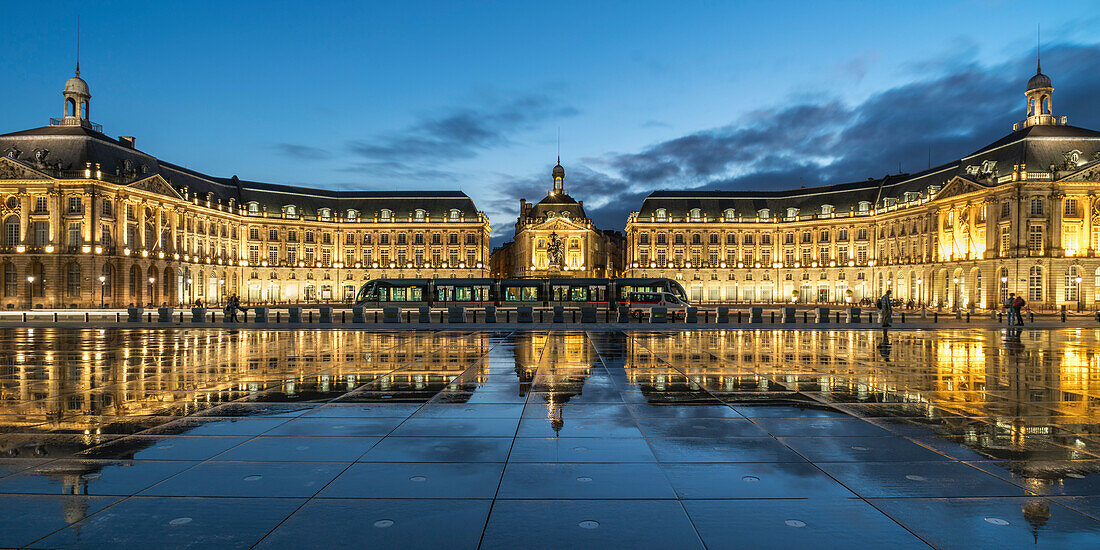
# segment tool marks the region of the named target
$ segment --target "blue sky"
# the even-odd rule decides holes
[[[43,2],[6,5],[0,33],[0,133],[40,126],[61,112],[60,88],[73,69],[76,16],[81,16],[81,68],[92,89],[92,117],[111,135],[136,135],[140,150],[209,174],[290,184],[341,188],[462,189],[490,214],[499,241],[510,233],[520,196],[536,200],[546,194],[559,128],[568,189],[603,227],[621,229],[626,216],[650,190],[662,188],[779,188],[858,179],[920,168],[960,156],[1010,132],[1012,122],[1023,116],[1022,88],[1033,71],[1036,24],[1043,27],[1044,71],[1055,80],[1055,113],[1070,115],[1072,124],[1100,128],[1100,111],[1092,100],[1100,83],[1099,19],[1093,2],[987,1],[961,2],[308,2]]]

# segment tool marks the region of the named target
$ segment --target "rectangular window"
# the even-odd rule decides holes
[[[837,260],[843,262],[850,260],[847,246],[839,246],[838,249]]]
[[[326,267],[331,265],[332,259],[332,249],[327,247],[322,249],[322,264]]]
[[[1077,217],[1077,199],[1064,199],[1064,215],[1067,217]]]
[[[289,242],[297,242],[297,231],[295,230],[288,230],[287,233],[287,237],[286,241]]]
[[[105,248],[113,246],[112,231],[112,226],[109,224],[102,224],[101,229],[101,240],[100,238],[101,246]]]
[[[40,248],[46,246],[49,242],[49,222],[39,221],[34,222],[34,235],[33,246]]]
[[[287,261],[289,264],[293,264],[297,262],[297,246],[287,246]]]
[[[258,265],[260,258],[259,245],[249,245],[249,261],[251,265]]]
[[[78,196],[70,196],[68,203],[68,212],[71,214],[75,214],[82,213],[82,197]]]
[[[257,227],[250,227],[249,230],[249,239],[252,240],[259,240],[259,228]]]
[[[1001,213],[1000,215],[1001,219],[1009,219],[1011,210],[1011,205],[1010,201],[1005,201],[1001,203]]]
[[[345,262],[344,262],[347,267],[353,266],[355,262],[355,250],[350,248],[345,250]]]
[[[857,248],[857,261],[862,264],[866,263],[868,258],[867,251],[867,245],[858,245]]]
[[[1043,249],[1043,227],[1039,225],[1031,225],[1028,229],[1028,248],[1030,252],[1037,253],[1042,253]]]
[[[68,226],[68,247],[79,247],[82,243],[82,224],[79,222],[71,222]]]
[[[268,261],[270,265],[278,265],[278,246],[268,246]]]
[[[18,276],[16,266],[12,263],[7,263],[4,269],[4,293],[6,297],[13,297],[17,296],[18,290]]]
[[[821,247],[819,251],[819,261],[823,264],[829,262],[830,250],[828,247]]]
[[[269,235],[268,240],[271,241],[277,241],[279,240],[278,235],[278,231],[275,229],[269,229]]]
[[[315,251],[314,247],[305,247],[304,252],[304,259],[307,265],[313,265],[315,262]]]
[[[1005,225],[1000,228],[1000,252],[1003,257],[1008,255],[1010,252],[1010,243],[1011,229],[1009,225]]]
[[[36,199],[34,213],[48,213],[48,197],[42,196],[38,196]]]
[[[1030,204],[1030,216],[1043,216],[1043,202],[1042,198],[1038,197],[1032,197]]]

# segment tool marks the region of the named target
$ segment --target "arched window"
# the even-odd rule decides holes
[[[75,117],[76,115],[76,101],[71,98],[66,98],[66,116]]]
[[[258,202],[254,201],[248,203],[247,207],[248,215],[252,216],[256,216],[260,215],[260,206]]]
[[[67,296],[71,298],[79,298],[81,294],[81,285],[82,279],[81,268],[79,264],[74,261],[67,266]]]
[[[382,209],[380,212],[380,217],[381,221],[390,221],[392,218],[392,211],[388,209]]]
[[[1043,277],[1042,268],[1039,266],[1032,266],[1029,271],[1028,286],[1029,301],[1036,302],[1041,302],[1043,298]]]
[[[417,222],[422,222],[426,221],[426,211],[422,209],[416,209],[414,213],[414,220]]]
[[[666,221],[667,217],[667,210],[663,208],[658,208],[656,211],[656,221]]]
[[[999,294],[1001,305],[1007,301],[1009,292],[1008,289],[1008,282],[1009,272],[1007,267],[1001,267],[999,271]],[[1100,277],[1100,269],[1098,269],[1098,277]]]
[[[20,227],[20,219],[18,215],[11,215],[5,219],[5,239],[4,243],[6,247],[14,247],[19,245],[21,236]]]

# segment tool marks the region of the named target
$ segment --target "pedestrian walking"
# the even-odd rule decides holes
[[[881,323],[881,327],[890,327],[892,319],[892,306],[893,308],[891,290],[887,290],[885,294],[879,299],[879,304]]]

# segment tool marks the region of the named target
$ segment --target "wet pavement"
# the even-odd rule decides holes
[[[979,328],[899,331],[839,330],[550,331],[404,330],[46,329],[0,328],[0,547],[63,548],[315,548],[340,547],[555,548],[853,548],[884,544],[892,548],[1098,548],[1100,538],[1100,329],[1004,331]]]

